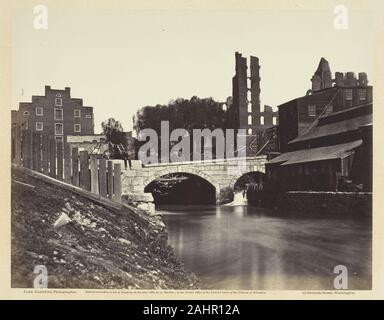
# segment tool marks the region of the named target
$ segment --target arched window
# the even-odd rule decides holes
[[[261,116],[260,119],[260,124],[263,125],[264,125],[264,116]]]
[[[248,125],[252,125],[252,117],[250,114],[248,117]]]
[[[252,111],[252,105],[249,101],[248,103],[248,113],[251,113]]]
[[[275,115],[272,119],[273,126],[274,125],[278,124],[277,123],[277,122]]]
[[[250,127],[248,130],[248,135],[252,135],[253,131]]]

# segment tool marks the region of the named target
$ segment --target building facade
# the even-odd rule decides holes
[[[312,89],[308,91],[306,95],[295,99],[278,106],[279,122],[279,142],[280,152],[286,152],[290,150],[289,142],[297,137],[307,130],[314,122],[318,117],[363,105],[367,105],[372,103],[372,86],[368,86],[368,81],[365,73],[359,73],[359,78],[355,78],[353,71],[345,74],[338,72],[335,75],[335,79],[332,80],[328,62],[323,57],[320,61],[319,66],[312,78]]]
[[[277,191],[372,191],[372,87],[367,85],[368,81],[365,73],[360,73],[358,80],[350,72],[346,74],[337,73],[336,79],[332,80],[328,63],[323,57],[312,79],[312,88],[306,96],[295,99],[279,106],[279,145],[281,153],[266,164],[266,172],[268,180],[268,188]]]
[[[12,123],[23,125],[23,128],[28,129],[32,131],[46,134],[60,141],[65,141],[68,135],[94,135],[94,121],[93,108],[88,106],[83,106],[83,100],[78,98],[72,98],[69,86],[63,90],[53,89],[49,86],[45,86],[45,92],[44,96],[32,96],[32,102],[20,102],[18,111],[12,110]]]
[[[359,185],[359,191],[372,191],[372,105],[367,105],[354,109],[350,109],[329,115],[322,116],[317,124],[305,134],[292,141],[292,151],[284,153],[274,158],[266,164],[266,171],[269,182],[279,189],[286,191],[290,190],[333,191],[348,191],[341,186],[341,181],[348,181],[354,185]]]

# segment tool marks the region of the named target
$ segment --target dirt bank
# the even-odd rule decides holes
[[[33,271],[36,265],[45,265],[48,271],[48,287],[55,288],[113,288],[158,289],[195,289],[197,281],[194,275],[184,270],[182,266],[175,256],[172,248],[167,245],[167,234],[164,225],[160,219],[147,216],[134,209],[124,208],[120,210],[105,206],[75,193],[42,181],[25,173],[22,169],[12,168],[12,287],[32,287],[35,275]],[[58,227],[58,219],[65,223]]]

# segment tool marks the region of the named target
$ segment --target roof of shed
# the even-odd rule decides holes
[[[290,152],[285,153],[269,161],[267,164],[279,164],[286,165],[300,163],[316,161],[336,159],[342,158],[351,154],[353,150],[362,144],[362,140],[361,139],[342,144],[335,145],[301,150]]]

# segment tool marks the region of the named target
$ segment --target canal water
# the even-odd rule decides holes
[[[200,280],[200,289],[241,290],[318,290],[334,289],[334,280],[337,275],[333,272],[336,265],[347,266],[348,276],[348,290],[371,289],[371,222],[367,220],[330,217],[314,217],[271,211],[264,209],[234,203],[228,206],[173,206],[156,208],[162,214],[169,233],[169,243],[175,250],[176,254],[187,269],[195,273]]]

